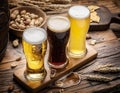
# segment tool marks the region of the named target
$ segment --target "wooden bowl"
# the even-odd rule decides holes
[[[46,13],[40,9],[36,8],[37,7],[25,6],[20,6],[22,7],[17,7],[10,10],[10,14],[11,13],[15,10],[19,10],[21,12],[23,10],[25,10],[30,13],[34,13],[34,14],[38,15],[38,16],[43,18],[43,20],[39,27],[43,27],[45,25],[47,17],[46,18]],[[24,31],[25,30],[16,29],[10,26],[9,25],[10,30],[10,34],[11,33],[18,37],[22,37],[22,35]]]

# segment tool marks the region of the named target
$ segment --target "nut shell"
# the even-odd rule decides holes
[[[9,14],[12,14],[15,10],[19,10],[19,14],[16,16],[17,15],[13,15],[12,19],[11,17],[9,28],[10,26],[10,32],[18,37],[22,37],[22,35],[24,30],[29,27],[34,27],[32,26],[39,27],[43,27],[46,21],[47,17],[46,18],[46,13],[44,12],[40,9],[34,7],[28,6],[22,6],[14,8],[13,7],[10,11],[11,13]],[[41,16],[43,20],[39,25],[38,22],[31,23],[33,24],[31,26],[30,24],[32,20],[33,20],[31,16],[31,14],[34,15],[34,20],[38,20]],[[14,25],[12,27],[12,24],[16,24]],[[24,27],[23,26],[23,25],[26,26]],[[26,9],[26,14],[25,12]],[[17,19],[16,21],[14,20]],[[25,29],[24,29],[22,28],[25,28]],[[22,23],[22,26],[21,25]]]

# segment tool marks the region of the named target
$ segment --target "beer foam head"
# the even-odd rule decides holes
[[[54,32],[62,32],[67,31],[70,27],[70,22],[68,18],[67,17],[57,16],[54,16],[50,17],[47,23],[47,25],[49,29],[50,30]]]
[[[68,12],[70,16],[74,18],[81,19],[89,17],[90,13],[89,9],[85,6],[80,5],[76,5],[76,6],[71,7]]]
[[[23,34],[23,39],[27,42],[31,44],[40,44],[47,39],[47,35],[45,30],[41,28],[37,27],[33,27],[26,29]]]

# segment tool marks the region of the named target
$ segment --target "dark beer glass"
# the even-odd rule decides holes
[[[57,16],[53,16],[49,18],[47,24],[47,31],[49,46],[49,52],[48,63],[50,67],[57,69],[63,68],[67,65],[68,61],[66,54],[66,47],[68,42],[70,29],[70,23],[67,17]]]

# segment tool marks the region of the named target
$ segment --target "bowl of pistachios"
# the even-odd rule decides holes
[[[27,6],[19,6],[21,7],[16,7],[10,10],[10,25],[9,23],[10,33],[11,33],[17,36],[18,37],[22,37],[22,35],[25,29],[29,28],[30,27],[44,27],[44,26],[46,22],[46,17],[47,19],[46,14],[46,13],[40,9],[35,7]]]

